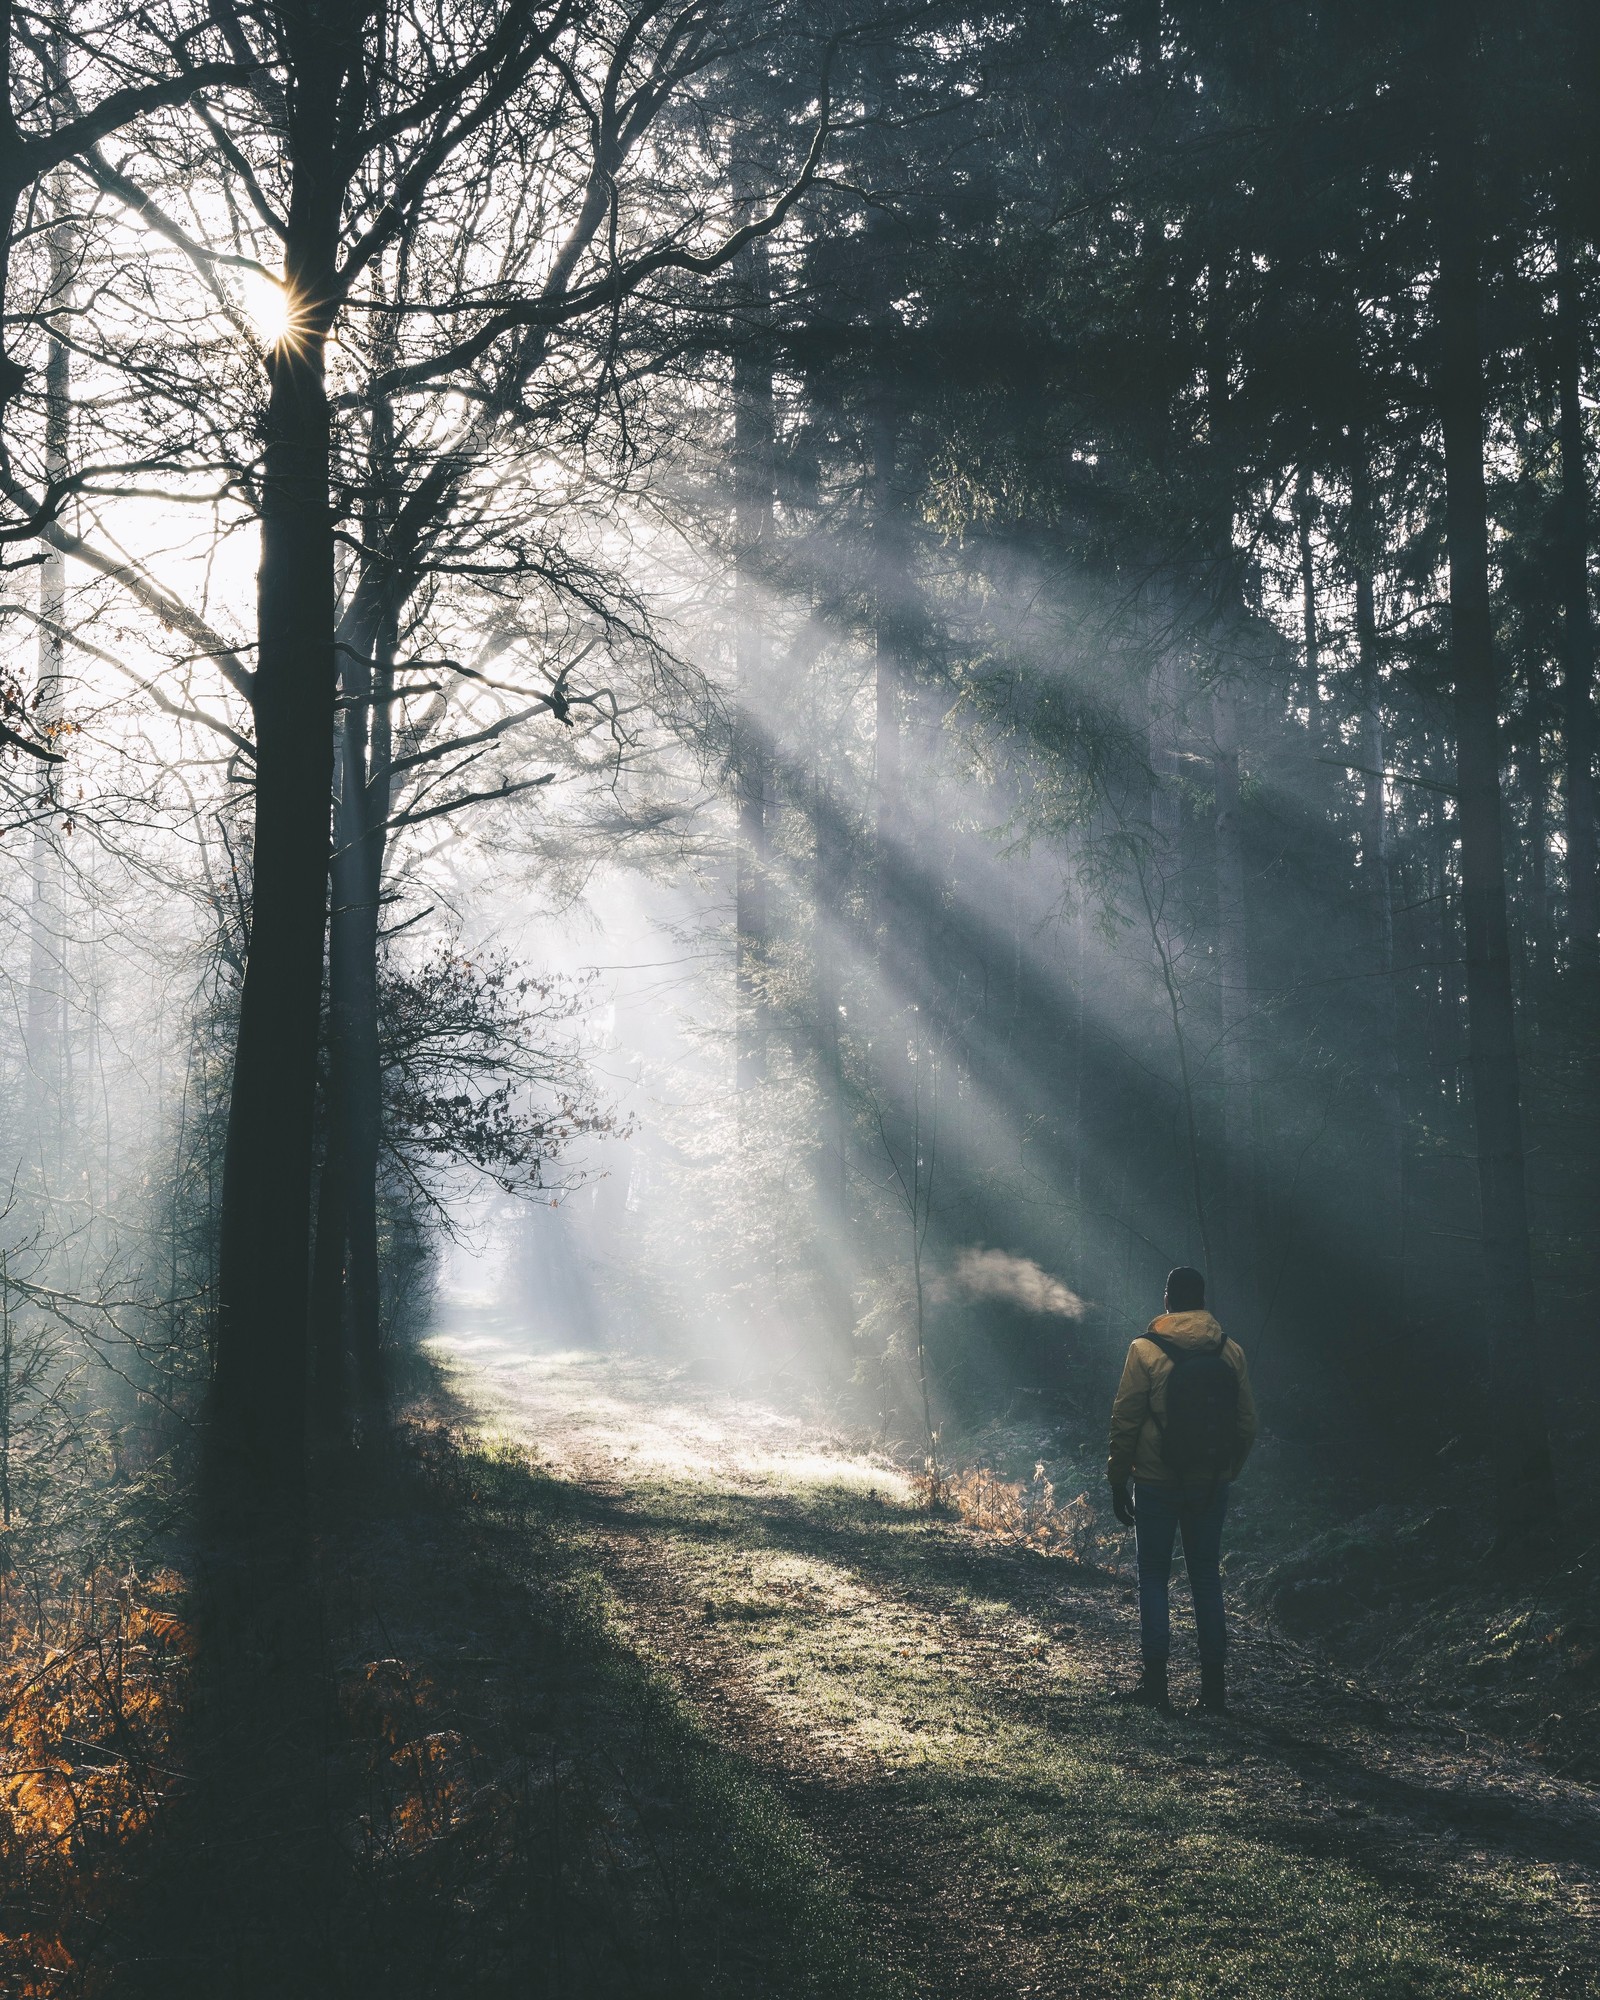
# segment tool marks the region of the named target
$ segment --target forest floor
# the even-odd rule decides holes
[[[1135,1667],[1132,1575],[1007,1543],[928,1511],[896,1468],[824,1426],[615,1353],[535,1353],[484,1316],[456,1320],[431,1345],[455,1424],[499,1480],[520,1479],[549,1563],[584,1579],[608,1646],[667,1693],[678,1737],[716,1765],[722,1801],[680,1837],[679,1885],[733,1871],[744,1899],[778,1898],[782,1921],[743,1927],[739,1953],[689,1990],[950,1996],[1392,1996],[1600,1994],[1600,1796],[1448,1713],[1361,1685],[1249,1613],[1234,1613],[1229,1719],[1163,1718],[1114,1701]],[[1175,1692],[1182,1710],[1194,1695],[1180,1598]],[[705,1850],[719,1814],[732,1814],[730,1860]]]
[[[1157,1996],[1164,2000],[1439,2000],[1453,1995],[1600,1997],[1600,1605],[1582,1525],[1511,1563],[1487,1561],[1480,1477],[1429,1478],[1414,1501],[1269,1436],[1237,1490],[1229,1525],[1232,1715],[1197,1717],[1182,1576],[1175,1586],[1178,1716],[1119,1704],[1137,1654],[1130,1541],[1097,1512],[1096,1426],[1021,1414],[964,1440],[937,1509],[887,1452],[815,1409],[611,1351],[539,1352],[509,1317],[479,1305],[447,1312],[411,1375],[397,1429],[320,1465],[312,1529],[241,1547],[171,1523],[144,1548],[0,1597],[0,1992],[27,2000],[441,2000],[986,2000],[986,1996]]]

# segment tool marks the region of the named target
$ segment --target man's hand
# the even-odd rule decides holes
[[[1111,1497],[1113,1512],[1120,1523],[1130,1527],[1135,1525],[1135,1514],[1127,1482],[1111,1485]]]

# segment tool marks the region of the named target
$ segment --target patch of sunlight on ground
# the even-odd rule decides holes
[[[974,1679],[969,1605],[957,1613],[876,1589],[860,1570],[821,1548],[807,1552],[706,1538],[689,1528],[666,1527],[660,1532],[686,1603],[695,1607],[721,1645],[738,1650],[742,1682],[781,1726],[805,1736],[809,1754],[879,1770],[942,1769],[951,1776],[980,1774],[993,1764],[1000,1736],[1026,1734],[1043,1723],[1001,1718],[992,1701],[1006,1670],[997,1659],[991,1676]],[[1008,1638],[1012,1653],[1021,1646],[1032,1693],[1037,1697],[1063,1693],[1086,1674],[1084,1662],[1022,1618]],[[918,1534],[918,1525],[892,1516],[884,1523],[892,1535]],[[829,1531],[824,1519],[815,1530],[825,1543]],[[722,1518],[713,1502],[706,1518]]]
[[[814,1421],[683,1381],[667,1368],[584,1349],[536,1350],[494,1323],[501,1315],[460,1310],[426,1344],[456,1391],[485,1421],[510,1429],[559,1476],[608,1462],[617,1478],[646,1474],[701,1483],[846,1490],[907,1509],[917,1503],[911,1484],[899,1469],[841,1443],[836,1453],[818,1448]]]
[[[693,1664],[696,1691],[723,1684],[780,1731],[775,1761],[889,1798],[933,1828],[951,1877],[978,1885],[973,1918],[1010,1932],[1012,1990],[1053,1979],[1063,1940],[1077,1953],[1085,1991],[1147,1993],[1156,1960],[1164,2000],[1274,2000],[1291,1991],[1311,2000],[1508,2000],[1539,1987],[1518,1955],[1568,1891],[1515,1860],[1427,1844],[1413,1879],[1395,1869],[1399,1816],[1373,1854],[1328,1814],[1335,1776],[1308,1785],[1296,1759],[1263,1737],[1245,1760],[1234,1739],[1116,1706],[1105,1699],[1106,1662],[1131,1644],[1131,1601],[1084,1600],[1065,1629],[961,1566],[939,1568],[962,1531],[919,1514],[903,1477],[812,1425],[628,1356],[535,1349],[507,1315],[459,1313],[432,1345],[465,1405],[553,1472],[613,1486],[610,1530],[574,1526],[575,1536],[614,1534],[613,1561],[638,1561],[637,1591],[619,1593],[616,1614],[645,1647]]]

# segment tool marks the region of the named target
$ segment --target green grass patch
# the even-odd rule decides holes
[[[1119,1707],[1110,1689],[1135,1663],[1132,1582],[985,1538],[920,1511],[905,1484],[847,1445],[836,1452],[801,1424],[617,1357],[526,1355],[486,1382],[458,1377],[499,1432],[547,1450],[576,1476],[547,1484],[542,1502],[576,1564],[607,1574],[613,1620],[635,1621],[695,1688],[703,1672],[733,1691],[781,1781],[806,1788],[806,1819],[832,1860],[831,1891],[849,1890],[875,1952],[920,1993],[1224,1996],[1253,2000],[1412,2000],[1600,1992],[1583,1899],[1593,1891],[1593,1856],[1529,1780],[1480,1818],[1468,1794],[1475,1775],[1419,1736],[1390,1768],[1388,1721],[1336,1699],[1325,1716],[1305,1670],[1293,1666],[1245,1691],[1242,1718],[1216,1726]]]
[[[540,1476],[521,1451],[459,1441],[426,1446],[410,1512],[412,1530],[432,1515],[436,1539],[413,1536],[412,1581],[424,1584],[456,1542],[480,1603],[427,1666],[433,1691],[412,1735],[469,1732],[498,1802],[464,1807],[463,1822],[480,1821],[464,1879],[474,1922],[424,1955],[475,1993],[524,1990],[529,1977],[577,1994],[772,1996],[772,2000],[816,2000],[846,1994],[890,2000],[902,1989],[872,1958],[844,1894],[812,1836],[749,1761],[716,1740],[660,1668],[641,1655],[619,1622],[617,1602],[561,1485]],[[419,1929],[437,1924],[441,1892],[451,1888],[397,1855],[384,1900],[428,1912]],[[478,1664],[452,1668],[465,1638]],[[451,1615],[449,1602],[438,1602],[429,1622]],[[421,1939],[395,1958],[415,1963]]]
[[[942,1880],[947,1923],[998,1927],[993,1946],[1026,1987],[1085,1991],[1272,2000],[1416,2000],[1594,1991],[1552,1871],[1514,1860],[1462,1853],[1278,1753],[1263,1754],[1244,1729],[1213,1730],[1118,1709],[1104,1689],[1106,1651],[1127,1608],[1086,1582],[1072,1641],[1053,1636],[1062,1621],[1007,1585],[1028,1560],[987,1561],[949,1527],[842,1490],[656,1481],[632,1490],[626,1508],[667,1544],[687,1599],[743,1654],[747,1685],[881,1801],[885,1843],[899,1843],[912,1870]],[[1060,1564],[1064,1600],[1073,1589],[1071,1566]]]

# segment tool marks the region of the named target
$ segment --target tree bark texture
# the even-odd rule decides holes
[[[1475,148],[1468,121],[1468,78],[1459,71],[1446,79],[1436,208],[1439,266],[1436,302],[1438,338],[1437,404],[1445,449],[1450,628],[1470,1071],[1475,1125],[1498,1502],[1502,1532],[1515,1533],[1531,1519],[1548,1487],[1551,1471],[1541,1388],[1524,1163],[1519,1066],[1508,932],[1501,783],[1501,736],[1489,577]],[[1465,36],[1466,23],[1446,31]]]
[[[317,1319],[318,1333],[341,1346],[344,1376],[365,1415],[380,1409],[384,1393],[378,1179],[382,1140],[382,1075],[379,964],[379,923],[392,784],[392,704],[397,637],[395,581],[380,559],[340,628],[342,706],[337,740],[338,794],[335,817],[328,961],[329,1018],[328,1167],[339,1178],[338,1196],[327,1205],[327,1225],[339,1233],[324,1257],[321,1210],[315,1270],[342,1273],[339,1320]],[[388,495],[376,492],[366,525],[369,549],[382,550],[392,524]],[[386,470],[393,429],[386,409],[374,418],[373,471]]]
[[[1351,476],[1355,535],[1354,588],[1361,717],[1360,753],[1364,768],[1359,838],[1370,944],[1368,978],[1373,1093],[1378,1142],[1377,1168],[1371,1179],[1372,1238],[1382,1271],[1384,1294],[1396,1309],[1402,1304],[1404,1220],[1404,1135],[1394,963],[1393,900],[1380,652],[1373,570],[1376,540],[1369,469],[1359,442]]]
[[[1245,864],[1242,839],[1239,744],[1236,706],[1230,690],[1219,689],[1214,698],[1214,774],[1216,805],[1217,946],[1221,1020],[1220,1066],[1222,1075],[1225,1197],[1224,1310],[1243,1317],[1253,1329],[1257,1305],[1255,1203],[1255,1133],[1251,1003],[1249,986]]]
[[[1542,662],[1529,655],[1524,670],[1525,737],[1517,759],[1522,793],[1526,803],[1525,926],[1522,975],[1522,1002],[1531,1027],[1535,1027],[1542,985],[1555,960],[1549,889],[1549,844],[1548,781],[1543,745],[1546,691]]]
[[[1597,858],[1595,758],[1596,730],[1593,700],[1593,630],[1588,581],[1589,506],[1581,397],[1582,307],[1569,234],[1561,230],[1556,239],[1557,294],[1556,333],[1561,467],[1559,557],[1562,607],[1562,686],[1565,763],[1565,829],[1567,849],[1568,925],[1572,964],[1583,973],[1600,970],[1600,863]]]
[[[272,352],[263,467],[255,709],[256,789],[250,936],[235,1053],[222,1209],[214,1436],[220,1492],[235,1517],[247,1525],[302,1499],[308,1391],[308,1270],[315,1084],[328,881],[335,684],[333,524],[330,507],[330,416],[324,377],[324,350],[334,296],[341,193],[334,152],[338,88],[345,52],[323,17],[298,9],[284,12],[284,28],[295,82],[288,140],[293,174],[285,247],[285,281],[294,323]]]
[[[1305,680],[1307,692],[1309,733],[1314,754],[1321,754],[1325,739],[1320,674],[1320,650],[1316,592],[1315,552],[1312,534],[1315,506],[1313,488],[1308,474],[1302,471],[1298,479],[1296,497],[1296,519],[1301,591],[1302,629]]]
[[[344,1154],[343,1121],[334,1102],[334,1085],[330,1076],[327,1109],[327,1139],[318,1187],[310,1299],[312,1359],[312,1422],[314,1434],[324,1443],[335,1446],[348,1442],[352,1430],[353,1400],[346,1322],[347,1193],[348,1170]]]
[[[392,789],[391,716],[398,637],[392,599],[381,620],[367,703],[353,703],[346,714],[346,757],[366,774],[352,831],[358,841],[350,880],[354,898],[345,939],[349,953],[346,1030],[349,1065],[347,1112],[350,1327],[358,1393],[369,1412],[380,1404],[386,1388],[381,1334],[382,1304],[378,1233],[378,1188],[383,1116],[379,1001],[379,925]]]

